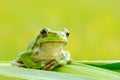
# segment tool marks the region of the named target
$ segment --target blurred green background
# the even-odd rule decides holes
[[[120,0],[0,0],[0,61],[13,60],[18,54],[20,52],[25,50],[30,40],[36,37],[41,29],[44,27],[48,27],[57,30],[64,28],[68,28],[69,29],[71,33],[69,37],[69,42],[65,49],[71,52],[72,57],[77,60],[97,60],[116,59],[120,59],[120,7]]]

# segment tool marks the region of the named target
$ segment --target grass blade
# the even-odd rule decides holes
[[[85,60],[83,61],[74,61],[77,63],[82,63],[94,66],[98,67],[112,70],[117,71],[115,70],[120,70],[120,60],[103,60],[89,61]]]
[[[120,73],[119,73],[105,69],[91,66],[89,65],[82,64],[73,62],[72,64],[63,66],[64,67],[59,67],[54,69],[54,70],[59,72],[70,73],[79,75],[83,75],[92,77],[101,79],[105,80],[103,79],[108,80],[120,80]]]
[[[0,75],[8,76],[13,77],[25,79],[34,80],[99,80],[97,79],[84,76],[69,74],[56,72],[50,71],[37,70],[33,69],[21,68],[16,67],[12,67],[10,64],[6,63],[0,63]]]

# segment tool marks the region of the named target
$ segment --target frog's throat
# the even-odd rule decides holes
[[[50,59],[48,60],[55,59],[59,59],[63,57],[63,52],[62,51],[65,44],[65,42],[60,43],[62,42],[55,42],[57,43],[53,42],[50,41],[49,43],[45,42],[46,43],[41,43],[40,46],[40,48],[36,48],[35,51],[38,51],[38,55],[34,57],[34,59],[39,60],[43,60]]]

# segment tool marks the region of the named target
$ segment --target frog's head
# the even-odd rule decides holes
[[[61,30],[59,31],[55,31],[48,28],[43,28],[40,32],[39,36],[41,37],[38,39],[38,42],[43,43],[65,43],[65,45],[68,41],[69,31],[66,29]]]
[[[56,59],[60,58],[60,55],[62,58],[63,54],[62,56],[61,51],[62,51],[64,46],[67,44],[68,40],[69,39],[67,39],[69,35],[69,31],[67,29],[56,31],[54,31],[48,28],[45,28],[41,30],[39,35],[37,36],[35,45],[36,45],[34,49],[36,50],[37,47],[37,50],[40,49],[41,54],[45,55],[43,54],[45,54],[47,55],[43,57],[42,55],[42,59],[47,59],[45,58],[49,59],[47,58],[52,59]]]

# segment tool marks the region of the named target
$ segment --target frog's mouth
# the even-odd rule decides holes
[[[52,40],[50,41],[46,41],[41,43],[68,43],[64,41],[56,41],[58,40],[54,41],[56,40]]]
[[[48,47],[49,48],[49,47],[53,47],[54,49],[55,47],[62,47],[65,46],[68,43],[64,41],[52,40],[51,41],[50,40],[49,41],[41,42],[40,46],[42,46],[42,47],[45,46],[47,48]],[[50,46],[48,47],[48,46]]]

